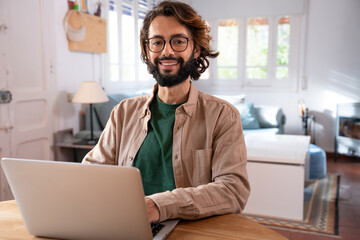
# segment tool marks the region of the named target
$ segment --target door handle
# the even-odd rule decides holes
[[[12,95],[10,91],[0,91],[0,104],[5,103],[10,103],[12,99]]]

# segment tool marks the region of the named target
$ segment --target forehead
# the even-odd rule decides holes
[[[165,38],[168,38],[174,35],[182,34],[186,36],[190,37],[190,31],[175,18],[177,17],[171,16],[156,16],[158,17],[154,18],[150,25],[149,30],[149,35],[148,37],[150,38],[154,36],[161,36]]]

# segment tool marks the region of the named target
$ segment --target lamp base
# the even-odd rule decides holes
[[[84,139],[73,143],[75,145],[96,145],[98,141],[98,139],[94,139],[92,140],[88,139]]]

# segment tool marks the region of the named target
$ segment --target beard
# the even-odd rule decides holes
[[[148,70],[150,74],[152,74],[160,86],[165,87],[172,87],[180,84],[186,80],[190,75],[190,73],[197,67],[193,64],[194,60],[194,52],[193,52],[188,60],[185,62],[183,58],[179,57],[177,58],[173,56],[157,58],[154,60],[154,64],[150,61],[149,60],[148,66]],[[170,75],[170,71],[165,71],[165,74],[160,73],[158,66],[160,60],[161,61],[163,60],[176,60],[179,64],[180,62],[180,67],[178,71],[175,75]]]

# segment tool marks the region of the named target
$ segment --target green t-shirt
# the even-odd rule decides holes
[[[148,128],[148,133],[136,156],[133,166],[138,168],[141,174],[145,195],[150,195],[156,193],[175,189],[175,185],[172,162],[173,129],[174,125],[176,108],[182,104],[164,104],[157,96],[150,105],[151,117]]]

